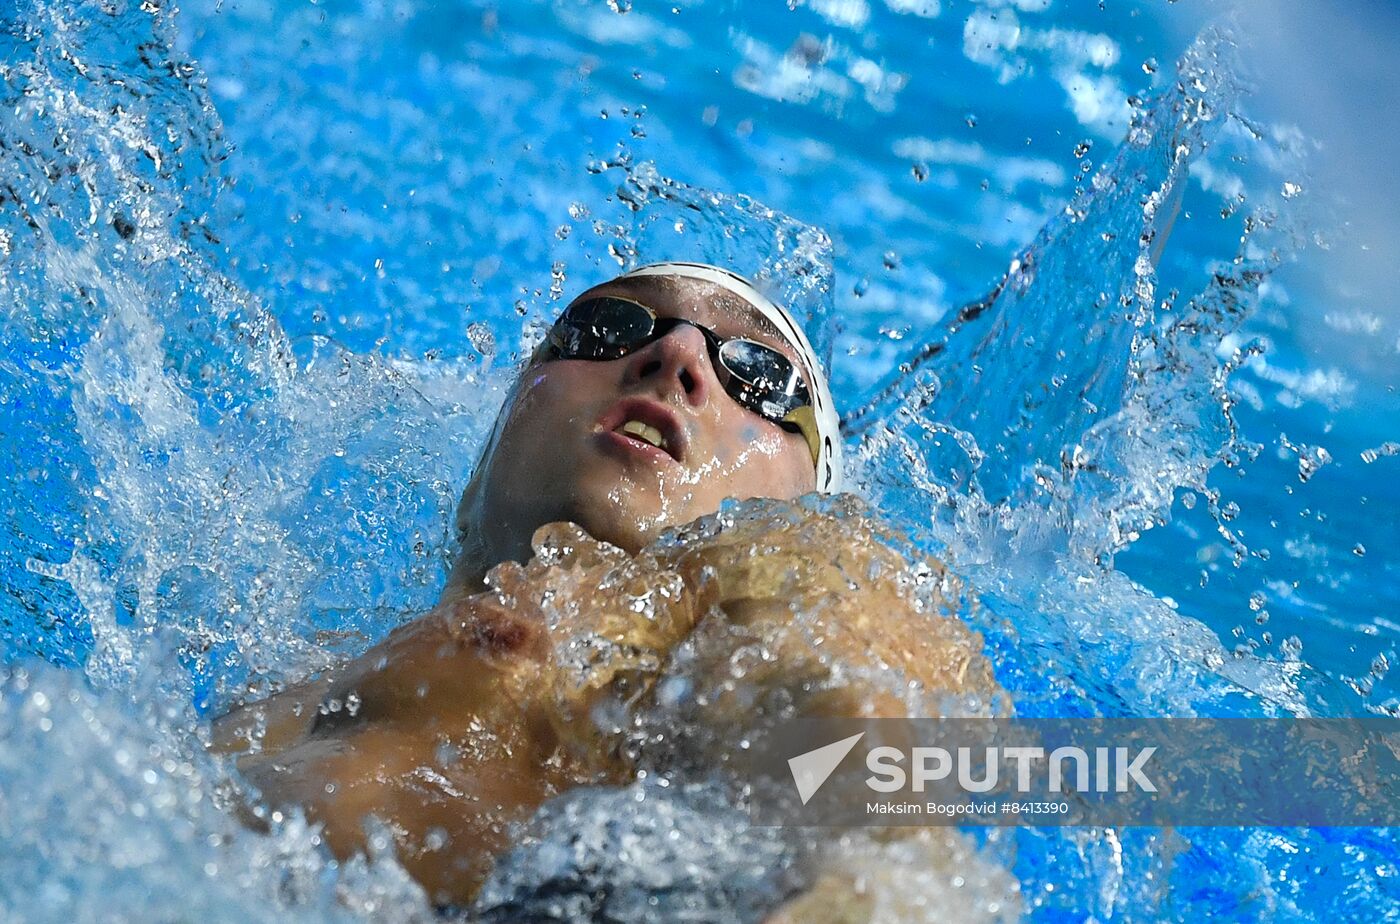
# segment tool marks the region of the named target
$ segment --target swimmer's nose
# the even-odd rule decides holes
[[[629,357],[628,380],[637,383],[655,384],[664,392],[673,392],[692,407],[703,407],[709,398],[710,381],[714,373],[708,369],[709,359],[705,336],[691,324],[681,324]]]

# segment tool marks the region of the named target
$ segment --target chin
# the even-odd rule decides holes
[[[629,511],[615,508],[597,515],[579,517],[575,522],[596,539],[619,547],[630,553],[635,554],[652,541],[660,531],[660,527],[649,519],[629,516]]]
[[[617,498],[616,484],[612,490],[586,491],[577,496],[560,518],[575,523],[596,539],[619,547],[634,554],[651,541],[660,531],[657,512],[644,499],[633,494]]]

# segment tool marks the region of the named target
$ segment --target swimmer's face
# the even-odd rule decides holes
[[[793,498],[816,489],[814,464],[804,439],[738,404],[721,386],[700,330],[682,324],[630,355],[614,360],[536,360],[525,370],[508,407],[494,448],[480,465],[459,509],[459,526],[497,560],[527,557],[529,537],[540,524],[562,520],[573,521],[598,538],[635,552],[664,529],[716,511],[724,498]],[[797,362],[797,354],[746,301],[716,285],[678,276],[646,276],[607,282],[578,297],[617,295],[648,305],[659,317],[681,317],[711,328],[723,338],[742,336],[769,344]],[[621,431],[626,428],[664,437],[664,449]]]

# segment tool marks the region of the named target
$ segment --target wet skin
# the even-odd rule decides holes
[[[620,750],[627,728],[685,729],[673,742],[685,749],[685,763],[723,755],[736,742],[793,716],[935,716],[938,694],[972,692],[993,700],[999,693],[978,637],[938,605],[915,599],[902,581],[907,564],[875,538],[860,519],[807,512],[775,525],[749,522],[684,543],[664,543],[634,555],[592,539],[570,524],[549,524],[535,537],[542,554],[524,567],[510,562],[492,572],[492,589],[445,602],[324,680],[229,714],[214,730],[221,749],[251,751],[238,764],[270,805],[302,805],[339,857],[364,850],[363,821],[372,814],[394,830],[399,860],[440,905],[467,906],[514,833],[547,799],[578,785],[627,783],[639,769]],[[807,910],[789,920],[864,920],[853,885],[837,871],[823,872],[816,882],[827,898],[803,897],[833,916],[813,917]],[[651,699],[657,681],[674,675],[701,694],[664,706]],[[605,655],[580,666],[578,641]],[[598,715],[626,715],[618,727],[600,727]],[[257,727],[266,727],[259,754],[249,748]],[[666,757],[651,756],[652,771],[666,771]],[[950,852],[936,844],[929,865]],[[751,666],[736,676],[736,657]]]
[[[644,547],[664,529],[712,513],[726,496],[793,498],[814,489],[815,474],[805,441],[741,407],[722,390],[699,331],[683,325],[630,356],[610,362],[552,361],[529,366],[458,509],[465,548],[438,606],[360,657],[314,682],[230,713],[214,726],[216,748],[243,753],[238,765],[269,805],[302,806],[340,858],[365,849],[364,820],[373,815],[394,831],[399,860],[440,905],[468,905],[518,825],[552,796],[583,783],[624,783],[637,769],[619,754],[617,734],[593,721],[604,700],[645,713],[652,688],[683,641],[705,678],[720,677],[738,647],[760,644],[774,656],[684,722],[698,734],[709,728],[722,742],[757,717],[767,699],[796,705],[807,715],[908,715],[907,687],[880,689],[863,682],[829,683],[831,660],[889,671],[923,690],[996,690],[977,638],[954,619],[932,619],[896,580],[904,562],[847,520],[814,514],[774,530],[740,527],[678,546]],[[726,336],[743,334],[785,348],[742,303],[701,282],[650,277],[609,283],[584,294],[622,294],[649,305],[660,315],[690,317]],[[668,451],[613,432],[611,424],[635,414],[667,434]],[[582,671],[570,659],[582,637],[615,653]],[[819,614],[799,622],[794,612]]]

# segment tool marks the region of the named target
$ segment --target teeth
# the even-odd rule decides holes
[[[666,449],[665,439],[659,430],[640,421],[634,420],[628,420],[615,431],[643,440],[658,448]]]

